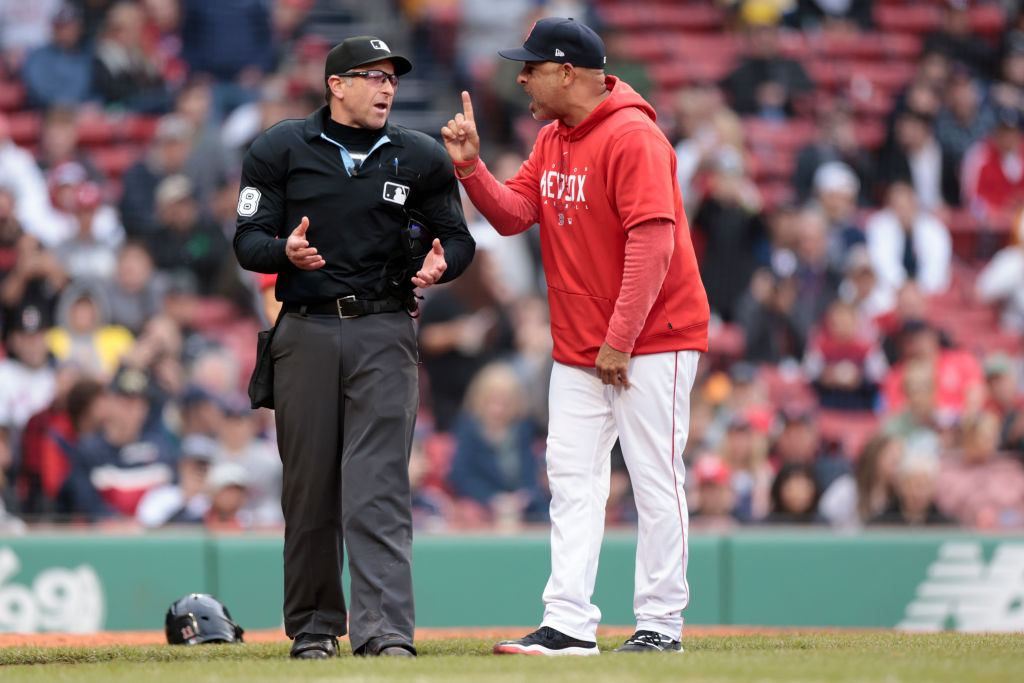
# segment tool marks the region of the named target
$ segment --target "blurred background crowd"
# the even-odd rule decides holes
[[[517,44],[541,16],[573,16],[598,29],[607,44],[609,73],[620,76],[651,101],[678,157],[678,177],[713,314],[710,343],[693,394],[687,460],[692,526],[720,531],[742,525],[958,525],[987,529],[1024,529],[1024,16],[1017,0],[739,0],[729,1],[605,0],[217,0],[0,0],[0,530],[17,531],[58,523],[122,526],[202,525],[219,531],[280,527],[280,470],[271,411],[250,411],[244,391],[255,356],[255,334],[274,314],[272,285],[239,267],[232,252],[240,158],[255,135],[282,118],[303,117],[324,103],[323,60],[330,46],[350,35],[378,34],[415,63],[398,90],[391,119],[437,136],[467,88],[473,95],[487,163],[500,179],[514,175],[539,129],[514,78],[520,65],[497,58],[495,49]],[[418,321],[421,350],[421,409],[412,461],[416,523],[421,530],[508,529],[546,522],[544,443],[551,344],[537,230],[500,239],[466,201],[478,256],[461,279],[427,291]],[[614,451],[608,522],[631,525],[636,513],[621,455]]]

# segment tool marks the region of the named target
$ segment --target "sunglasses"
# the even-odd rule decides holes
[[[393,86],[397,88],[399,81],[399,75],[389,73],[379,70],[371,70],[367,71],[353,71],[335,75],[339,77],[358,77],[365,78],[373,85],[377,87],[382,86],[385,80]]]

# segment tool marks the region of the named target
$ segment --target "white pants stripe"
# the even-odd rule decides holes
[[[542,624],[577,638],[594,641],[601,613],[591,602],[604,530],[605,508],[610,486],[610,452],[615,440],[619,439],[632,484],[638,515],[638,541],[635,572],[634,607],[637,629],[654,631],[679,639],[684,622],[681,613],[689,601],[689,590],[686,582],[688,519],[684,488],[685,468],[681,457],[688,433],[690,392],[694,382],[699,354],[696,350],[634,356],[629,362],[630,389],[602,384],[594,369],[554,363],[550,385],[550,415],[547,448],[547,470],[551,494],[551,574],[543,594],[545,609]]]

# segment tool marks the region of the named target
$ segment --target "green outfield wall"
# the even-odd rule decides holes
[[[799,531],[773,531],[693,536],[690,541],[689,582],[693,598],[685,612],[687,623],[793,626],[892,627],[914,630],[1024,631],[1024,537],[977,536],[964,533],[878,532],[853,535]],[[282,539],[278,536],[249,535],[221,536],[169,531],[142,535],[106,535],[90,531],[79,533],[44,533],[0,539],[0,632],[130,630],[162,628],[164,612],[172,601],[189,592],[211,592],[227,604],[236,620],[249,630],[281,626],[282,580]],[[546,532],[509,536],[420,536],[414,544],[414,575],[418,626],[529,626],[539,622],[542,610],[540,596],[550,567]],[[631,625],[635,534],[611,532],[603,546],[595,596],[606,624]]]

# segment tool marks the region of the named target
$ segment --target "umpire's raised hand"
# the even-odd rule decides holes
[[[480,141],[475,123],[473,109],[469,93],[462,91],[463,113],[458,113],[441,130],[447,152],[455,165],[456,171],[460,177],[469,176],[475,169],[479,157]]]
[[[316,248],[310,246],[306,236],[309,225],[308,217],[303,216],[300,223],[287,238],[286,245],[286,254],[289,260],[298,268],[304,270],[314,270],[325,266],[325,260],[319,254]]]

